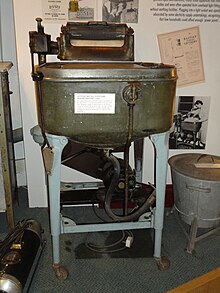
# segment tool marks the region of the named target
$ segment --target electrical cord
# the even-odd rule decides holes
[[[102,222],[107,222],[107,223],[111,221],[107,221],[100,216],[98,214],[95,208],[95,206],[94,203],[92,203],[92,208],[93,208],[93,211],[96,217],[101,220]],[[111,222],[112,222],[112,221]]]
[[[97,253],[112,253],[124,250],[128,247],[125,244],[127,237],[129,236],[133,238],[135,237],[131,231],[121,231],[122,233],[122,237],[118,240],[113,243],[106,245],[98,245],[91,243],[87,241],[85,242],[85,246],[90,250]],[[120,245],[124,245],[120,247],[116,247]]]
[[[125,230],[127,231],[121,231],[122,233],[122,235],[120,239],[113,243],[106,245],[97,245],[88,241],[88,235],[85,244],[85,246],[90,250],[97,253],[112,253],[116,252],[121,251],[127,248],[125,245],[126,240],[128,236],[132,237],[133,240],[134,238],[133,232]],[[107,222],[107,221],[97,214],[96,210],[95,209],[94,202],[92,205],[93,211],[97,218],[101,220],[103,222]],[[121,243],[123,246],[117,248]],[[109,222],[113,222],[113,220],[111,218]]]

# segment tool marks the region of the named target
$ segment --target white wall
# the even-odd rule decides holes
[[[0,3],[0,60],[5,61],[9,61],[13,63],[13,65],[9,72],[9,86],[12,93],[10,96],[11,109],[12,113],[12,125],[13,129],[22,128],[22,120],[20,106],[20,95],[19,80],[17,63],[16,48],[14,25],[13,4],[13,0],[1,0]],[[26,175],[24,159],[24,153],[23,142],[21,141],[14,145],[15,152],[17,179],[18,186],[26,185]]]
[[[31,78],[31,62],[28,44],[29,44],[28,32],[36,29],[35,17],[42,17],[41,5],[41,1],[37,0],[14,0],[14,8],[16,32],[18,61],[23,122],[24,126],[24,136],[26,159],[26,165],[30,207],[43,206],[47,205],[46,190],[44,180],[44,171],[41,157],[40,148],[33,140],[30,134],[30,129],[37,124],[36,108],[35,104],[34,85]],[[220,84],[220,63],[219,59],[220,43],[219,24],[203,23],[199,25],[206,81],[202,83],[176,89],[178,95],[210,96],[211,100],[207,141],[207,146],[205,152],[220,155],[220,130],[219,132],[220,118],[219,112],[220,106],[219,92]],[[165,33],[184,28],[195,26],[195,23],[179,22],[160,22],[152,16],[148,8],[153,2],[153,0],[139,0],[139,24],[131,24],[135,31],[135,49],[136,61],[147,61],[160,62],[160,57],[157,39],[157,34]],[[153,149],[149,142],[147,142],[145,152],[147,157],[144,173],[145,182],[152,181],[153,174],[152,170],[153,162]],[[66,181],[79,181],[88,180],[84,176],[71,170],[71,172],[62,166],[62,179]],[[45,32],[51,34],[53,41],[59,35],[60,29],[60,24],[44,24]],[[167,183],[171,182],[169,172]],[[100,7],[99,11],[101,11],[101,5],[102,1],[98,1]],[[170,155],[174,154],[178,151],[170,151]]]

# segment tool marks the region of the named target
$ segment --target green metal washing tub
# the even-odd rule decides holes
[[[115,62],[73,63],[56,62],[52,63],[47,63],[37,67],[37,71],[41,76],[41,80],[36,82],[37,90],[37,102],[39,123],[43,131],[52,134],[65,136],[73,140],[90,146],[100,148],[111,147],[113,148],[125,144],[129,134],[132,141],[154,134],[167,131],[171,127],[173,114],[173,105],[175,93],[177,76],[175,67],[161,64],[149,63],[127,62]]]

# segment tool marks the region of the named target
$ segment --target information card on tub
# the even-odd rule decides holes
[[[74,93],[74,113],[77,114],[115,114],[115,94],[113,93]]]

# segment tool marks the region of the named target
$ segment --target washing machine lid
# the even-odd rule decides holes
[[[134,79],[139,82],[144,80],[151,81],[156,81],[177,80],[177,75],[175,67],[172,65],[168,65],[159,63],[137,62],[50,62],[44,64],[37,67],[37,72],[42,72],[45,80],[54,81],[55,78],[58,82],[60,78],[69,80],[74,79],[90,79],[88,80],[96,79],[110,81],[115,81],[132,80]]]
[[[188,153],[186,154],[181,154],[172,156],[168,161],[168,162],[172,169],[186,176],[202,180],[215,181],[220,181],[220,157],[218,156],[213,155],[209,154],[193,153]]]

